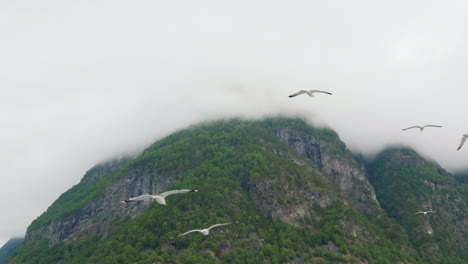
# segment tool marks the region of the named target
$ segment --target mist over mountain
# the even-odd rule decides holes
[[[118,159],[96,165],[87,172],[79,183],[64,193],[40,216],[29,226],[24,244],[8,259],[7,263],[446,263],[463,263],[467,259],[468,237],[467,223],[466,184],[458,182],[443,168],[425,159],[410,148],[391,148],[379,154],[370,162],[352,153],[334,130],[314,127],[299,119],[269,118],[256,121],[248,121],[235,119],[199,124],[172,134],[148,147],[138,156]],[[137,202],[133,204],[121,204],[122,200],[147,193],[156,194],[173,189],[197,189],[199,192],[168,196],[166,206],[155,203]],[[181,237],[177,236],[191,229],[205,228],[217,223],[233,223],[211,230],[207,237],[197,232]],[[414,212],[432,209],[436,212],[425,216]]]

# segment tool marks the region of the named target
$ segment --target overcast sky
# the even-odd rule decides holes
[[[180,1],[174,0],[128,1],[114,0],[92,1],[54,1],[2,0],[0,4],[0,202],[0,246],[13,236],[22,236],[30,222],[40,215],[62,193],[78,182],[87,170],[97,163],[116,156],[139,151],[153,142],[177,130],[202,121],[228,117],[258,118],[279,114],[307,117],[308,122],[334,129],[351,150],[372,156],[389,144],[409,145],[451,172],[468,168],[468,146],[456,152],[462,134],[468,133],[468,33],[468,1],[403,0],[383,1],[368,0],[296,1],[219,1]],[[302,96],[290,99],[287,95],[301,89],[320,89],[330,91],[333,95]],[[445,127],[428,129],[421,133],[417,130],[401,131],[406,127],[420,124],[437,124]]]

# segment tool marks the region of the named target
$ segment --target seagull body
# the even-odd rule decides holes
[[[166,203],[165,198],[170,195],[175,194],[192,192],[196,192],[199,190],[195,190],[184,189],[180,190],[174,190],[161,193],[162,194],[154,195],[146,194],[135,197],[130,198],[126,200],[123,200],[122,203],[127,203],[141,201],[150,201],[154,200],[158,202],[159,204],[166,205]]]
[[[421,211],[414,213],[417,214],[422,214],[427,215],[429,213],[435,213],[435,211],[430,210],[428,211]]]
[[[461,148],[464,144],[468,137],[468,134],[464,134],[461,140],[459,147],[456,149],[458,150],[462,149]]]
[[[291,98],[299,95],[306,94],[310,96],[310,97],[314,97],[313,93],[323,93],[327,94],[332,95],[332,93],[326,91],[316,90],[301,90],[297,92],[288,96]]]
[[[209,230],[215,227],[226,225],[233,224],[231,223],[223,223],[219,224],[216,224],[211,226],[211,227],[204,229],[196,229],[188,231],[177,236],[183,236],[193,232],[199,232],[206,236],[207,235],[209,234]]]
[[[438,128],[443,126],[435,125],[426,125],[422,126],[412,126],[401,130],[406,130],[415,128],[419,128],[421,132],[425,129],[423,128],[430,127],[436,127]]]

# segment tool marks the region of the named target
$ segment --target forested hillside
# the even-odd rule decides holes
[[[276,118],[259,121],[230,120],[208,123],[177,132],[151,145],[138,157],[118,160],[98,165],[89,171],[81,182],[66,192],[29,226],[25,242],[10,259],[9,263],[272,263],[463,263],[467,250],[460,247],[450,250],[452,241],[446,237],[456,231],[461,232],[457,239],[466,244],[467,238],[466,229],[459,230],[466,214],[466,186],[454,187],[449,175],[436,169],[430,170],[424,164],[409,171],[401,169],[400,160],[392,159],[388,164],[385,154],[369,167],[363,159],[352,154],[334,131],[312,127],[300,120]],[[197,189],[198,192],[174,195],[167,198],[167,206],[151,203],[122,204],[121,200],[147,193],[156,194],[171,189]],[[423,218],[413,212],[430,200],[440,213],[428,216],[434,234],[430,235],[418,224]],[[211,230],[207,237],[198,232],[179,237],[178,235],[192,229],[205,228],[217,223],[232,223]],[[400,188],[395,192],[387,177],[401,177]],[[427,186],[437,185],[437,200],[427,197]],[[368,167],[372,169],[372,185],[369,181]],[[406,200],[410,201],[402,211],[398,209]],[[428,250],[435,250],[438,254],[428,257]],[[406,220],[405,213],[414,214]],[[424,242],[427,236],[433,240]]]
[[[23,243],[24,239],[25,238],[12,238],[4,245],[0,248],[0,264],[5,262],[6,259]]]
[[[413,245],[428,263],[435,260],[443,259],[448,263],[455,263],[460,259],[468,260],[468,243],[467,239],[468,231],[467,207],[466,200],[467,189],[465,184],[460,184],[443,169],[436,164],[432,164],[426,161],[414,151],[410,149],[391,149],[380,154],[373,165],[372,181],[382,207],[407,230]],[[435,211],[425,215],[415,212],[428,211]]]

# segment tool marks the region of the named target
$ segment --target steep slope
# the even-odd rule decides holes
[[[453,175],[454,178],[459,182],[464,184],[468,184],[468,172],[464,171],[466,172],[459,172]]]
[[[5,262],[6,259],[23,243],[24,239],[25,238],[12,238],[1,248],[0,249],[0,264]]]
[[[353,155],[339,139],[336,133],[327,129],[314,129],[303,122],[289,120],[286,126],[282,125],[282,121],[277,119],[271,119],[263,122],[262,126],[271,132],[303,157],[316,166],[319,171],[331,177],[335,183],[339,185],[341,191],[345,192],[352,201],[354,205],[358,206],[361,210],[375,210],[378,205],[372,185],[369,183],[364,160]],[[290,158],[284,155],[281,155],[286,158]],[[307,164],[300,164],[304,166]]]
[[[77,236],[106,232],[107,226],[106,221],[100,221],[99,224],[94,223],[96,219],[105,219],[114,217],[115,214],[120,216],[119,212],[115,212],[115,206],[111,204],[102,196],[102,192],[114,177],[119,174],[119,169],[131,161],[130,157],[125,157],[96,165],[85,174],[81,182],[59,197],[59,199],[51,205],[45,213],[44,213],[29,226],[26,235],[26,240],[38,236],[49,239],[51,243],[64,242],[72,240]]]
[[[391,217],[397,220],[407,231],[414,246],[427,262],[446,263],[464,263],[468,258],[468,225],[466,197],[467,191],[466,185],[460,184],[439,166],[428,162],[411,149],[390,149],[380,154],[372,165],[372,182],[375,187],[378,199],[383,207]],[[434,210],[436,212],[425,215],[421,214],[415,214],[416,211]]]
[[[333,262],[352,263],[394,263],[399,262],[422,263],[412,245],[404,228],[389,217],[377,202],[373,187],[368,180],[364,161],[352,155],[332,130],[312,128],[301,120],[269,119],[256,122],[234,120],[210,123],[178,132],[151,145],[140,156],[110,165],[99,165],[88,172],[81,182],[62,195],[47,211],[32,223],[28,229],[25,244],[16,251],[8,263],[214,263],[218,262],[237,263],[329,263]],[[200,192],[170,196],[167,200],[168,206],[142,203],[123,205],[120,200],[146,193],[157,193],[174,188],[195,188]],[[216,229],[207,237],[194,233],[183,237],[177,235],[193,228],[203,228],[219,222],[233,222],[234,224]]]

